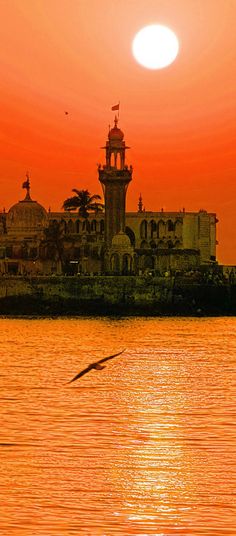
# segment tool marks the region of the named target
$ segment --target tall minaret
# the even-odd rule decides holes
[[[128,148],[123,140],[124,136],[123,132],[117,127],[118,120],[115,116],[114,127],[108,132],[108,139],[104,148],[106,152],[106,163],[101,169],[99,166],[99,181],[101,182],[103,189],[105,201],[105,241],[108,248],[111,244],[113,236],[121,231],[125,231],[125,206],[127,187],[132,178],[132,166],[128,167],[125,163],[125,152]]]

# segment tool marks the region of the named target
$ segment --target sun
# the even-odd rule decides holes
[[[132,47],[133,54],[137,62],[148,69],[161,69],[171,64],[175,59],[179,50],[179,42],[174,32],[166,26],[154,24],[156,25],[150,25],[143,28],[137,33],[133,40]]]

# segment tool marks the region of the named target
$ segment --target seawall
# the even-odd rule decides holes
[[[165,315],[188,316],[213,316],[236,315],[236,284],[223,283],[219,284],[200,283],[191,281],[186,278],[166,278],[147,276],[62,276],[45,276],[31,277],[5,276],[0,278],[0,315],[119,315],[143,315],[160,316]]]

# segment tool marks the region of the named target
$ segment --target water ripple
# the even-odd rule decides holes
[[[188,536],[224,536],[236,534],[235,398],[236,390],[235,371],[236,353],[235,318],[198,319],[141,318],[115,319],[93,318],[63,319],[0,319],[1,335],[1,443],[0,531],[2,536],[67,536],[76,534],[98,536],[154,535],[159,536],[183,535]],[[127,352],[107,363],[105,370],[91,372],[70,386],[65,383],[90,362],[124,348]]]

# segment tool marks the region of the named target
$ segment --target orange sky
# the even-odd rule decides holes
[[[21,186],[26,170],[30,172],[33,198],[53,210],[59,210],[64,199],[70,195],[72,187],[87,188],[93,193],[101,193],[96,164],[104,161],[102,147],[107,137],[108,126],[113,120],[112,105],[121,102],[120,124],[130,149],[127,161],[134,166],[133,181],[128,189],[127,210],[136,210],[140,190],[147,210],[178,210],[183,207],[188,211],[198,211],[201,207],[218,215],[218,258],[220,262],[236,264],[236,227],[235,223],[236,171],[236,71],[236,2],[232,0],[7,0],[1,3],[0,90],[1,114],[0,145],[0,169],[1,205],[7,208],[24,196]],[[131,43],[134,35],[142,26],[158,22],[170,27],[178,36],[180,43],[180,53],[173,65],[161,70],[147,70],[136,63],[131,53]]]

